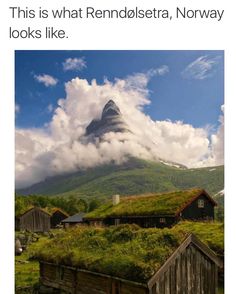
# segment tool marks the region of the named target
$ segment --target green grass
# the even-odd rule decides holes
[[[196,235],[200,240],[211,248],[214,252],[220,256],[224,256],[224,224],[221,222],[195,222],[185,221],[178,224],[171,229],[174,232],[179,232],[192,233]]]
[[[29,194],[57,195],[64,196],[69,196],[71,195],[86,198],[97,197],[105,199],[113,194],[128,195],[140,194],[148,192],[160,192],[186,189],[194,187],[200,187],[204,189],[211,195],[216,193],[224,188],[224,167],[220,166],[213,168],[184,169],[168,166],[161,163],[134,158],[130,158],[128,161],[120,165],[110,164],[97,167],[67,175],[64,175],[50,178],[45,181],[27,189],[19,190],[18,193]]]
[[[38,261],[34,260],[33,261],[30,257],[37,252],[40,247],[44,245],[47,240],[47,238],[43,237],[45,238],[40,238],[40,240],[39,241],[28,246],[27,250],[22,253],[22,255],[18,256],[15,257],[15,286],[17,290],[17,288],[28,287],[32,287],[39,282],[39,265]]]
[[[194,232],[203,242],[205,241],[215,252],[219,254],[223,252],[223,226],[219,223],[195,223],[185,222],[170,229],[155,229],[157,228],[142,229],[135,225],[122,225],[114,227],[103,228],[87,227],[79,227],[59,232],[54,239],[47,240],[36,249],[31,251],[31,256],[37,259],[55,263],[67,265],[115,276],[140,282],[146,282],[163,264],[167,259],[186,237],[189,232]]]
[[[85,227],[79,227],[61,232],[52,240],[43,245],[39,251],[34,254],[37,259],[57,263],[78,267],[84,269],[116,276],[123,278],[139,281],[145,281],[153,275],[181,242],[185,236],[183,233],[173,234],[167,229],[160,230],[154,229],[142,229],[135,225],[121,225],[121,226],[105,228]]]
[[[15,282],[16,288],[23,287],[33,287],[39,280],[39,263],[36,261],[29,261],[26,253],[24,253],[20,256],[15,257]]]
[[[111,201],[101,206],[97,209],[87,214],[86,217],[91,218],[101,218],[115,216],[121,216],[128,215],[126,216],[135,215],[174,215],[185,205],[195,197],[203,193],[203,189],[189,189],[191,190],[178,191],[161,194],[155,194],[139,196],[125,197],[121,198],[120,203],[114,206]]]

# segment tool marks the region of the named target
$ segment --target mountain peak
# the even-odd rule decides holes
[[[120,109],[119,108],[115,103],[113,100],[109,100],[105,105],[102,112],[102,118],[110,116],[114,116],[118,115],[117,116],[121,115]]]
[[[86,129],[86,135],[92,135],[96,137],[102,137],[105,133],[112,132],[124,132],[129,131],[127,126],[123,119],[120,109],[112,99],[110,99],[105,105],[102,112],[101,119],[97,120],[93,119]]]

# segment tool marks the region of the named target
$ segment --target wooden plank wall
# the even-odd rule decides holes
[[[173,263],[170,266],[163,275],[160,276],[152,288],[151,291],[152,294],[217,294],[217,265],[211,261],[202,253],[191,244],[184,252],[177,256]]]
[[[50,229],[50,216],[46,214],[38,209],[32,209],[32,210],[20,217],[20,230],[27,230],[35,232],[42,232],[49,231]]]
[[[149,293],[154,294],[216,294],[218,281],[217,280],[218,269],[216,264],[200,251],[195,246],[191,244],[180,254],[179,254],[160,276],[159,276],[150,290],[143,286],[130,282],[113,278],[109,276],[96,274],[67,267],[44,263],[40,263],[40,279],[43,284],[57,289],[61,289],[71,294],[145,294]]]
[[[117,280],[105,275],[98,275],[87,272],[82,271],[78,271],[65,267],[44,263],[40,263],[40,281],[43,285],[51,287],[55,289],[59,289],[63,290],[67,293],[74,294],[120,294],[118,293],[127,294],[146,294],[149,292],[147,287],[142,286],[126,282],[122,280]]]

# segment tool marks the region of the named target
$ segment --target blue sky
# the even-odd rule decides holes
[[[136,73],[145,73],[150,70],[165,66],[169,69],[162,75],[153,75],[148,84],[149,96],[151,104],[144,107],[144,112],[154,120],[164,120],[168,119],[172,121],[180,120],[196,127],[204,127],[208,125],[216,129],[219,124],[218,119],[221,112],[220,107],[224,102],[224,51],[219,51],[15,51],[15,95],[17,112],[16,117],[16,126],[20,128],[26,128],[41,127],[46,123],[50,121],[53,114],[52,110],[56,108],[58,99],[65,97],[65,83],[78,76],[89,81],[96,79],[98,83],[102,84],[105,78],[112,81],[116,78],[123,79]]]

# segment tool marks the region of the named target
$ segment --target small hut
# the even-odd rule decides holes
[[[80,224],[84,223],[83,222],[83,218],[85,214],[86,213],[80,212],[82,213],[78,213],[63,220],[62,221],[61,223],[63,224],[64,228],[66,228]]]
[[[54,208],[50,211],[51,213],[51,228],[55,228],[59,225],[60,225],[63,220],[67,218],[68,218],[69,215],[61,209],[59,208]]]
[[[214,208],[217,204],[209,195],[205,190],[197,188],[187,190],[153,194],[129,196],[119,198],[119,195],[114,195],[112,201],[109,202],[101,206],[95,210],[85,215],[84,220],[87,223],[93,225],[107,225],[130,224],[134,223],[142,227],[169,227],[181,220],[196,220],[200,221],[205,220],[214,220]]]
[[[125,294],[129,293],[142,294],[163,294],[167,293],[176,294],[201,294],[205,293],[210,294],[216,294],[218,285],[217,277],[218,269],[221,265],[221,262],[215,254],[204,244],[193,235],[189,235],[184,241],[177,246],[172,254],[166,259],[162,259],[163,250],[159,250],[160,256],[160,266],[154,271],[147,271],[151,275],[146,280],[142,280],[142,275],[145,276],[146,268],[144,265],[144,273],[140,272],[138,267],[134,265],[130,270],[130,275],[125,278],[122,276],[129,271],[128,265],[131,266],[128,261],[117,270],[117,263],[113,262],[104,254],[101,261],[97,260],[80,263],[84,268],[49,262],[45,260],[40,260],[40,281],[42,285],[67,293],[94,294]],[[158,248],[153,248],[152,252],[158,252]],[[95,241],[94,236],[90,235],[92,240]],[[92,269],[85,269],[90,265]],[[95,269],[101,269],[97,272]],[[113,270],[116,275],[113,275]]]
[[[50,230],[50,214],[38,207],[34,207],[29,209],[20,215],[16,216],[16,220],[15,224],[16,226],[16,230],[27,230],[33,232],[46,232]]]

